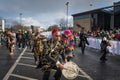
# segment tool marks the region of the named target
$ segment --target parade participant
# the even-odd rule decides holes
[[[26,41],[27,45],[31,50],[32,46],[32,38],[33,34],[32,36],[32,30],[28,30],[27,32],[26,39],[27,37]]]
[[[86,44],[89,45],[89,43],[87,39],[86,34],[84,28],[82,28],[80,33],[79,36],[80,42],[79,43],[79,47],[81,47],[81,51],[83,55],[84,53]]]
[[[21,31],[20,29],[16,35],[16,37],[19,49],[21,49],[22,46],[20,46],[24,44],[22,44],[23,42],[23,36]]]
[[[3,33],[0,34],[1,40],[1,45],[4,45],[5,39],[5,34]]]
[[[50,73],[51,69],[55,69],[56,71],[55,75],[54,76],[55,80],[60,80],[61,79],[61,75],[62,75],[61,69],[63,69],[63,65],[60,63],[63,61],[65,61],[64,48],[64,44],[62,40],[61,39],[60,31],[58,29],[54,29],[52,32],[52,39],[48,40],[46,44],[46,46],[45,55],[43,56],[45,56],[43,60],[42,58],[43,62],[42,63],[43,67],[42,65],[42,70],[44,71],[43,80],[49,80]]]
[[[75,32],[73,33],[74,39],[74,44],[75,42],[74,47],[75,47],[77,43],[77,33]]]
[[[9,31],[8,31],[7,35],[8,33],[8,41],[7,39],[8,43],[8,48],[10,53],[9,54],[11,57],[12,58],[14,53],[15,45],[15,36],[13,36],[13,33]]]
[[[62,34],[62,38],[65,44],[65,54],[68,62],[69,61],[73,59],[73,55],[74,45],[74,37],[70,30],[68,28],[66,31],[65,29],[63,36]]]
[[[106,37],[103,37],[100,45],[101,47],[101,52],[103,52],[102,56],[100,58],[101,62],[105,62],[107,60],[106,57],[107,53],[109,52],[107,48],[109,46],[110,46],[112,45],[108,42]]]
[[[40,30],[38,29],[37,28],[35,34],[32,39],[34,40],[33,50],[34,54],[35,63],[38,64],[40,61],[41,63],[41,58],[43,50],[43,47],[42,40],[46,38],[44,35],[40,35]],[[38,59],[39,56],[39,61]]]

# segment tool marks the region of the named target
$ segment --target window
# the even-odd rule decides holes
[[[76,16],[75,15],[74,20],[78,20],[83,19],[90,18],[90,14],[84,14],[86,15]]]

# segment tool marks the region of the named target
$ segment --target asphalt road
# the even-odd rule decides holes
[[[74,53],[75,54],[74,59],[73,61],[80,67],[81,71],[81,75],[85,76],[83,77],[78,77],[74,80],[120,80],[120,66],[119,68],[120,64],[120,56],[118,56],[114,55],[114,56],[109,54],[108,57],[107,55],[108,61],[105,63],[101,63],[99,60],[101,54],[99,50],[97,50],[90,48],[86,48],[85,55],[81,54],[80,48],[76,47]],[[0,80],[42,80],[42,78],[43,72],[39,69],[35,69],[36,66],[34,61],[33,54],[30,49],[27,48],[23,49],[20,50],[16,48],[14,57],[12,60],[8,55],[8,50],[4,47],[0,47],[0,70],[1,74],[0,75]],[[55,71],[52,71],[51,74],[50,80],[54,80],[53,79],[52,77]],[[61,80],[68,80],[64,78],[65,77],[63,75]]]

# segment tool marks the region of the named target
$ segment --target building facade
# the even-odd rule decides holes
[[[114,21],[116,29],[118,27],[120,27],[120,2],[116,2],[115,4],[114,2],[114,7],[115,5],[114,10],[114,15],[115,21]]]
[[[120,27],[120,19],[119,21],[120,17],[120,2],[116,2],[118,3],[114,3],[113,6],[110,6],[98,9],[93,10],[80,13],[75,14],[71,15],[73,16],[73,23],[74,27],[78,27],[79,28],[83,27],[87,30],[85,31],[101,30],[101,29],[108,30],[115,28],[116,28]],[[79,30],[78,28],[77,30]]]
[[[5,20],[1,19],[0,20],[0,32],[4,32],[5,30]]]

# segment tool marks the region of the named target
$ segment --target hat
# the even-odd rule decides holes
[[[57,32],[59,32],[59,29],[55,29],[52,31],[52,35],[53,34]]]
[[[64,34],[70,35],[71,33],[72,32],[68,29],[64,31]]]

